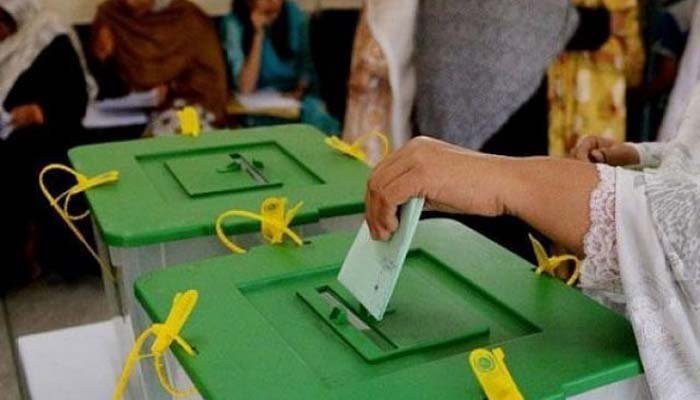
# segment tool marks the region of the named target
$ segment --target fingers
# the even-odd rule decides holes
[[[399,221],[397,215],[397,211],[399,206],[405,203],[412,197],[416,196],[419,192],[417,175],[414,168],[409,168],[408,170],[384,187],[378,190],[368,190],[366,197],[367,205],[367,209],[366,216],[371,235],[376,240],[388,240],[391,236],[399,227]]]
[[[639,157],[636,150],[631,146],[624,144],[619,144],[608,148],[600,149],[600,152],[604,160],[600,161],[612,166],[624,166],[639,164]]]
[[[591,161],[595,163],[607,163],[608,158],[607,157],[607,149],[595,149],[591,151],[587,161]]]
[[[592,136],[585,136],[580,139],[578,143],[573,149],[571,153],[571,156],[576,159],[582,161],[591,161],[590,156],[593,150],[597,149],[599,147],[599,143],[597,138]]]

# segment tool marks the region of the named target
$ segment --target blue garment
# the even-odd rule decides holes
[[[287,35],[292,56],[286,59],[279,56],[273,44],[268,31],[264,39],[261,58],[261,66],[257,89],[272,88],[282,92],[293,90],[301,84],[306,85],[310,90],[301,101],[302,106],[300,118],[301,122],[310,124],[329,134],[336,134],[340,132],[340,123],[326,111],[325,105],[318,92],[318,81],[312,59],[309,43],[308,20],[303,11],[292,1],[285,1],[284,6],[288,20],[289,34]],[[233,78],[235,91],[237,84],[237,78],[240,74],[245,62],[245,55],[243,47],[243,24],[237,15],[231,13],[221,19],[221,36],[228,67]],[[274,120],[263,118],[248,117],[243,121],[248,125],[260,125],[269,123]]]

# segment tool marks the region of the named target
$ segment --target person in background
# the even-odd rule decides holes
[[[301,101],[301,121],[315,126],[327,134],[336,134],[340,132],[339,122],[327,112],[325,105],[319,95],[318,82],[309,46],[308,19],[302,11],[293,1],[279,0],[235,0],[232,6],[232,12],[223,18],[221,25],[221,35],[230,73],[235,91],[246,95],[261,89],[271,88]]]
[[[571,51],[563,53],[548,71],[549,87],[549,154],[558,157],[565,156],[582,136],[591,135],[598,135],[622,141],[626,135],[626,95],[628,87],[636,87],[642,82],[644,63],[644,51],[639,28],[639,9],[637,0],[573,0],[576,5],[586,7],[606,7],[611,13],[611,35],[608,41],[597,51]]]
[[[427,0],[367,0],[356,36],[349,87],[349,95],[343,137],[346,142],[353,142],[362,134],[376,130],[387,133],[394,149],[399,149],[416,131],[460,146],[494,154],[514,156],[547,155],[548,104],[546,70],[564,49],[596,50],[609,40],[611,22],[609,11],[603,7],[595,9],[576,7],[568,0],[555,0],[516,2],[497,0],[478,1],[452,0],[441,1],[439,7]],[[530,229],[519,221],[506,216],[497,220],[488,220],[474,216],[458,216],[460,221],[524,257],[532,257],[531,247],[526,234]],[[378,142],[368,141],[366,148],[376,163],[380,154]]]
[[[161,113],[153,118],[152,126],[168,126],[161,119],[169,119],[171,106],[182,103],[201,107],[209,114],[214,125],[224,125],[226,117],[225,113],[228,97],[225,64],[215,28],[207,15],[195,5],[187,0],[106,0],[98,9],[93,25],[92,54],[100,63],[113,66],[129,91],[145,91],[158,88],[161,93]]]
[[[37,177],[41,167],[53,162],[65,162],[67,149],[79,141],[82,130],[82,121],[88,101],[92,94],[92,81],[85,71],[82,55],[73,44],[74,34],[53,15],[44,11],[35,0],[5,0],[0,5],[0,113],[5,117],[0,117],[0,175],[4,189],[0,203],[3,214],[3,228],[6,233],[1,246],[3,276],[0,280],[0,286],[8,286],[39,274],[40,267],[73,268],[61,257],[70,246],[54,246],[63,241],[54,234],[62,231],[54,229],[60,222],[38,190]],[[44,255],[44,262],[39,261],[40,254]]]

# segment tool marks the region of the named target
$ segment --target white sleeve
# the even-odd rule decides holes
[[[630,168],[636,168],[640,169],[647,168],[657,168],[660,164],[661,160],[666,148],[668,147],[668,143],[648,142],[642,143],[626,143],[637,151],[640,161],[638,165],[630,166]]]

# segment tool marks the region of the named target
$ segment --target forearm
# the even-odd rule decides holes
[[[506,212],[523,220],[559,244],[582,256],[583,238],[589,227],[589,201],[591,193],[598,183],[598,176],[594,164],[570,160],[537,157],[533,158],[516,159],[510,158],[502,160],[504,174],[508,174],[507,185],[503,189],[502,201]]]
[[[250,51],[242,68],[238,81],[239,90],[243,93],[250,93],[256,90],[260,73],[262,53],[262,49],[264,38],[264,32],[258,32],[254,36]]]

